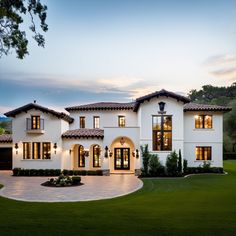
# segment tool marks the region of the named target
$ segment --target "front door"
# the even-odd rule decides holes
[[[130,168],[130,149],[128,148],[115,148],[115,156],[114,169],[117,170],[129,170]]]

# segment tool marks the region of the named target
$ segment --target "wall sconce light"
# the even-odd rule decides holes
[[[108,146],[105,146],[105,150],[104,155],[105,158],[108,158]]]
[[[70,156],[73,150],[71,148],[69,151]]]
[[[112,157],[113,154],[112,151],[109,150],[109,157]]]
[[[89,157],[89,150],[84,150],[84,155],[85,157]]]
[[[133,151],[132,154],[133,157],[135,157],[135,151]]]
[[[136,157],[138,160],[139,156],[139,151],[140,150],[136,149]]]
[[[54,143],[53,149],[54,147],[54,152],[56,155],[57,144],[58,143]]]
[[[122,145],[124,145],[125,141],[126,140],[122,137],[121,136],[120,143]]]
[[[18,147],[19,149],[18,143],[15,143],[16,154],[18,154]]]
[[[160,102],[158,103],[159,105],[159,109],[162,113],[163,112],[165,107],[165,103],[164,102]]]

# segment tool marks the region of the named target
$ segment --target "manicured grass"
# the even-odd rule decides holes
[[[230,173],[227,175],[199,175],[184,179],[144,180],[144,188],[137,192],[124,197],[108,200],[79,203],[27,203],[0,198],[0,235],[80,235],[112,235],[183,235],[181,236],[190,235],[236,235],[236,161],[225,161],[225,169]]]

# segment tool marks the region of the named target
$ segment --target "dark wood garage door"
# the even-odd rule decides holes
[[[0,148],[0,170],[11,170],[12,168],[12,148]]]

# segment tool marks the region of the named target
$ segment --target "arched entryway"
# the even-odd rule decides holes
[[[130,138],[126,137],[117,137],[112,143],[110,146],[110,150],[109,154],[110,158],[110,172],[113,173],[134,173],[135,165],[135,147],[133,142]]]
[[[86,161],[85,156],[86,158],[86,152],[84,146],[79,144],[75,144],[72,149],[70,149],[71,154],[72,152],[73,160],[73,169],[78,169],[82,168],[82,169],[86,167]]]

